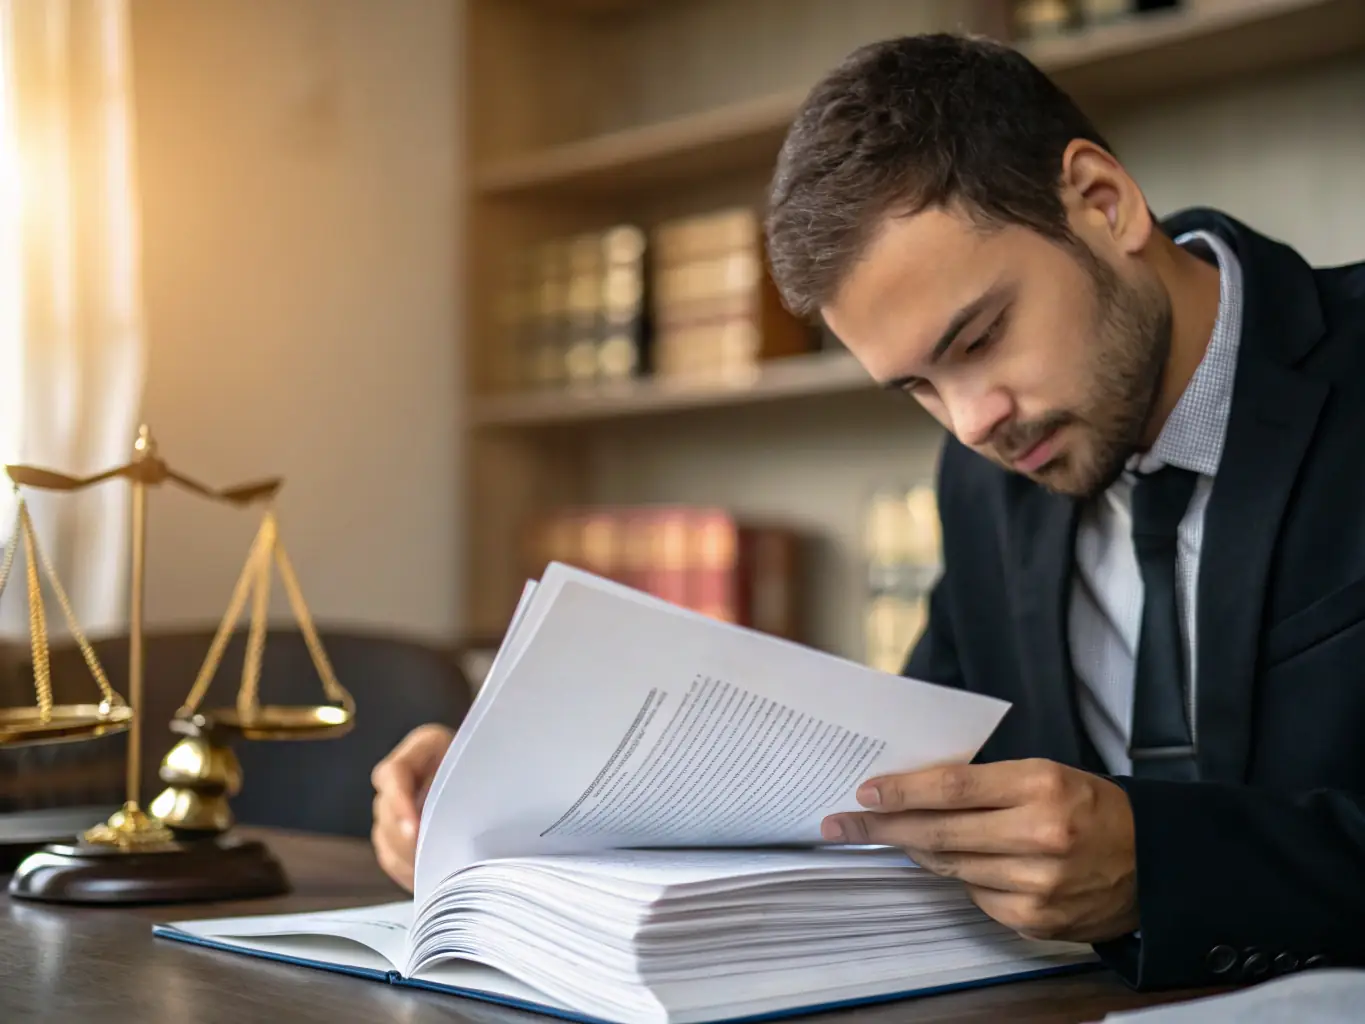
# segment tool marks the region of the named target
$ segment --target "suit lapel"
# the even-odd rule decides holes
[[[1027,691],[1034,706],[1030,708],[1039,754],[1070,765],[1085,766],[1090,757],[1083,755],[1083,742],[1074,703],[1073,675],[1067,638],[1067,615],[1079,504],[1034,487],[1021,488],[1015,514],[1009,517],[1015,588],[1013,604],[1018,621],[1018,636],[1022,659],[1020,669],[1027,681]]]
[[[1198,681],[1197,738],[1201,776],[1210,781],[1244,781],[1253,730],[1255,678],[1267,586],[1281,524],[1330,387],[1294,368],[1326,334],[1312,270],[1297,253],[1217,211],[1193,210],[1164,222],[1172,237],[1198,226],[1218,231],[1236,250],[1243,270],[1244,315],[1236,381],[1222,458],[1206,511],[1198,583]],[[1079,721],[1067,631],[1070,592],[1079,504],[1020,482],[1007,517],[1018,636],[1038,755],[1099,771],[1104,770]]]
[[[1236,249],[1243,272],[1244,315],[1236,378],[1224,449],[1205,516],[1198,581],[1196,739],[1201,778],[1235,784],[1245,780],[1254,722],[1255,679],[1266,593],[1280,527],[1330,387],[1295,368],[1327,332],[1312,270],[1294,250],[1255,233],[1228,216],[1208,211],[1193,211],[1168,223],[1172,234],[1200,225],[1217,231]]]
[[[1244,354],[1239,371],[1225,449],[1206,512],[1198,582],[1197,685],[1197,742],[1201,778],[1214,781],[1241,782],[1245,774],[1253,726],[1254,684],[1266,590],[1279,527],[1328,391],[1327,385],[1275,364],[1253,350]]]

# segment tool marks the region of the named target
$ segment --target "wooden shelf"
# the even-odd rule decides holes
[[[549,11],[558,12],[566,12],[581,16],[594,16],[632,14],[663,6],[666,3],[678,2],[678,0],[535,0],[537,6]]]
[[[473,402],[472,425],[482,428],[545,428],[700,409],[730,407],[876,389],[875,383],[853,357],[843,353],[823,353],[783,358],[766,365],[755,382],[733,385],[675,382],[660,378],[580,390],[559,390],[480,397]]]
[[[1073,36],[1037,42],[1021,48],[1084,106],[1101,108],[1170,95],[1255,74],[1265,74],[1365,49],[1365,4],[1357,0],[1186,0],[1187,8],[1149,14],[1141,18],[1096,28]]]
[[[1365,3],[1360,0],[1186,0],[1187,6],[1020,47],[1086,108],[1100,108],[1148,99],[1255,73],[1264,73],[1365,49]],[[702,113],[552,147],[542,151],[490,162],[474,171],[475,189],[486,196],[592,196],[646,189],[764,165],[774,158],[787,127],[805,94],[804,90],[735,103]]]
[[[546,194],[597,195],[691,180],[757,165],[774,157],[789,123],[804,94],[791,93],[738,102],[710,111],[552,147],[544,151],[493,162],[475,172],[475,189],[486,195]]]

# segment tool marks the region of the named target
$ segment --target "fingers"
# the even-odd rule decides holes
[[[422,802],[433,778],[453,738],[452,730],[440,725],[424,725],[412,731],[388,756],[378,763],[372,772],[371,780],[376,792],[388,798],[388,808],[400,830],[415,836]]]
[[[971,898],[983,912],[1001,924],[1028,938],[1047,940],[1066,939],[1073,941],[1086,941],[1075,932],[1077,922],[1065,905],[1049,901],[1045,896],[1024,892],[1003,891],[968,885],[967,890]]]
[[[372,782],[376,790],[375,805],[375,820],[378,824],[381,808],[389,826],[407,836],[415,836],[418,814],[416,797],[419,781],[411,765],[405,761],[389,759],[379,764],[372,775]]]
[[[981,908],[995,920],[1026,936],[1086,942],[1130,933],[1139,925],[1132,813],[1125,791],[1110,781],[1048,761],[1032,760],[981,765],[948,766],[870,780],[858,793],[859,801],[874,810],[833,815],[822,824],[822,833],[831,841],[899,847],[928,871],[961,880]]]
[[[371,780],[376,792],[372,807],[372,843],[380,866],[396,883],[411,891],[413,883],[414,865],[420,810],[435,774],[453,738],[452,730],[440,725],[426,725],[414,730],[372,770]]]
[[[1135,905],[1120,912],[1081,897],[1054,897],[1030,892],[1006,892],[968,885],[966,889],[971,899],[989,916],[1001,924],[1028,938],[1083,943],[1091,943],[1130,934],[1140,926],[1140,917]]]
[[[830,816],[822,826],[822,833],[829,841],[894,846],[913,851],[1025,855],[1064,856],[1071,853],[1079,839],[1075,823],[1064,807],[1051,805],[1027,805],[999,810],[965,811],[919,811],[890,814],[867,812],[857,812]]]
[[[1045,849],[1045,844],[1031,837],[1033,831],[1025,820],[1028,808],[997,812],[972,812],[961,814],[927,812],[887,816],[870,814],[843,816],[848,843],[899,846],[918,865],[936,874],[990,889],[1054,896],[1064,889],[1067,879],[1067,861]]]
[[[1053,901],[1068,894],[1071,883],[1066,864],[1055,858],[966,853],[935,853],[924,851],[908,851],[913,859],[923,868],[943,877],[954,878],[979,889],[1033,896],[1043,900]]]
[[[429,779],[434,774],[453,739],[453,732],[447,727],[435,724],[427,724],[412,730],[372,771],[372,783],[378,790],[387,782],[400,782],[406,779],[416,780],[422,777]],[[410,788],[416,789],[415,780]]]
[[[1051,761],[1035,759],[982,764],[947,765],[904,774],[883,776],[866,782],[857,792],[859,803],[883,813],[910,810],[939,810],[999,808],[1046,800],[1065,790],[1070,769]]]
[[[372,844],[380,867],[396,883],[409,891],[413,889],[415,858],[415,833],[401,827],[393,811],[394,802],[381,793],[375,795],[373,809]]]

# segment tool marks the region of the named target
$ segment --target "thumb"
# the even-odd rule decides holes
[[[400,831],[406,836],[411,836],[415,830],[416,808],[416,797],[419,781],[410,762],[400,755],[400,747],[377,765],[372,774],[372,783],[382,803],[386,805]]]

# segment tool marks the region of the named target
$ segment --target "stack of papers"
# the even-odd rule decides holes
[[[847,848],[820,850],[623,852],[493,861],[472,867],[444,882],[414,930],[410,903],[328,913],[184,922],[161,935],[384,978],[400,983],[518,1005],[583,1020],[652,1024],[717,1021],[928,993],[1073,969],[1095,960],[1088,946],[1025,940],[982,915],[957,884],[924,872],[896,851]]]
[[[700,615],[558,564],[527,589],[486,681],[432,784],[421,819],[414,901],[358,910],[159,925],[157,935],[470,997],[505,1002],[575,1019],[636,1024],[718,1021],[788,1013],[1026,977],[1094,963],[1091,947],[1026,940],[988,919],[957,882],[922,871],[898,850],[827,846],[819,827],[826,814],[857,809],[856,788],[870,776],[970,760],[1009,709],[1003,701],[889,674]]]

